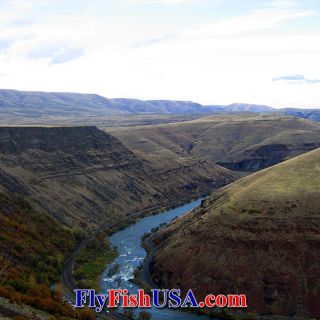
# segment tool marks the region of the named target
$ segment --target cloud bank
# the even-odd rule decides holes
[[[318,1],[272,0],[251,1],[211,0],[97,0],[90,1],[37,0],[2,0],[0,4],[0,87],[24,90],[94,92],[109,97],[128,97],[146,99],[194,100],[204,104],[227,104],[237,101],[247,101],[274,106],[320,107],[320,91],[318,85],[320,72],[320,5]],[[300,84],[295,87],[286,83]]]
[[[274,82],[279,81],[284,81],[290,84],[305,83],[311,84],[320,83],[320,79],[309,79],[307,78],[303,75],[290,75],[288,76],[282,76],[273,78],[273,80]]]

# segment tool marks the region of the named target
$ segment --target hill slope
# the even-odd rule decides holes
[[[31,200],[36,207],[50,213],[55,218],[64,223],[72,226],[76,225],[85,228],[95,227],[108,219],[114,219],[122,215],[148,208],[169,206],[176,205],[198,195],[202,195],[235,179],[236,175],[228,170],[208,161],[185,158],[177,159],[169,159],[159,162],[146,161],[129,150],[122,143],[112,136],[94,127],[0,127],[0,191],[22,195]]]
[[[320,146],[320,124],[310,121],[286,116],[270,115],[224,115],[204,117],[199,119],[177,123],[118,129],[107,129],[130,149],[149,158],[157,158],[162,159],[168,157],[194,157],[212,161],[234,170],[253,171],[267,167],[308,151]]]
[[[320,121],[319,109],[304,109],[290,108],[276,109],[269,106],[244,103],[235,103],[228,105],[204,105],[190,101],[160,100],[144,100],[123,98],[109,99],[97,94],[88,94],[56,92],[20,91],[16,90],[0,89],[0,109],[1,111],[0,124],[7,125],[33,124],[62,125],[63,123],[76,125],[87,124],[106,126],[112,126],[118,123],[126,124],[129,116],[132,120],[128,122],[135,122],[144,124],[145,120],[152,123],[161,123],[172,122],[172,118],[183,121],[183,117],[200,117],[201,115],[218,114],[230,114],[234,113],[241,114],[251,113],[280,114],[309,119],[315,121]],[[138,115],[143,118],[134,118]]]
[[[64,305],[61,301],[61,288],[57,288],[55,293],[51,286],[57,284],[60,280],[64,260],[79,240],[80,233],[75,232],[62,226],[43,212],[38,212],[31,208],[30,204],[21,198],[13,197],[0,193],[0,296],[4,296],[15,302],[27,304],[58,316],[64,315],[69,318],[76,318],[76,313],[69,305]],[[1,317],[3,300],[1,298],[0,309],[0,319]],[[30,316],[30,318],[38,319],[39,318]]]
[[[122,98],[116,99],[108,99],[96,94],[84,94],[76,93],[24,91],[0,89],[0,109],[3,114],[3,119],[0,119],[2,124],[7,124],[12,122],[16,125],[20,121],[25,124],[28,119],[34,119],[38,124],[40,118],[44,124],[48,122],[47,118],[58,120],[67,118],[71,119],[88,118],[129,115],[140,114],[157,114],[161,115],[180,114],[202,114],[215,112],[217,108],[214,106],[203,106],[199,104],[191,102],[180,101],[158,100],[146,101],[135,99],[126,99]]]
[[[230,293],[243,292],[247,294],[249,310],[264,313],[280,315],[320,315],[320,284],[318,280],[320,275],[320,165],[320,148],[306,154],[251,175],[235,182],[212,194],[199,208],[176,221],[164,230],[157,234],[156,241],[160,247],[153,269],[153,275],[157,282],[165,287],[180,287],[184,290],[194,288],[200,297],[209,292],[220,293]]]
[[[0,89],[0,109],[7,113],[6,117],[13,116],[19,116],[36,118],[45,115],[50,116],[54,115],[59,116],[67,116],[76,115],[81,116],[91,113],[91,116],[97,115],[116,114],[121,114],[125,111],[120,110],[111,100],[95,94],[64,93],[58,92],[38,92],[11,90]]]

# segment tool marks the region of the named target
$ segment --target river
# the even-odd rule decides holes
[[[150,232],[152,228],[156,227],[163,223],[167,223],[176,217],[188,212],[200,205],[202,199],[197,200],[176,208],[151,216],[143,218],[136,223],[119,232],[113,234],[109,239],[112,245],[116,247],[119,254],[115,260],[105,271],[102,276],[101,283],[102,292],[105,293],[107,289],[128,289],[130,293],[137,293],[138,287],[129,280],[134,278],[134,271],[142,264],[144,259],[146,256],[146,252],[141,245],[141,238],[146,232]],[[143,309],[152,315],[152,319],[161,320],[190,320],[199,319],[203,320],[210,319],[207,317],[171,309],[159,309],[154,307],[150,309]],[[116,271],[112,276],[108,276],[110,269],[113,270],[115,265],[119,266]],[[142,310],[136,309],[134,311],[135,315]]]

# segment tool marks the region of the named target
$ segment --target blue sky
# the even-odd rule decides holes
[[[320,1],[316,0],[110,0],[76,0],[1,0],[0,5],[0,87],[27,90],[87,92],[100,94],[109,97],[124,97],[146,99],[168,99],[191,100],[207,104],[226,104],[234,102],[245,102],[271,105],[277,107],[320,107]]]

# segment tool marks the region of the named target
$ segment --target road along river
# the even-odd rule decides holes
[[[136,284],[134,284],[129,280],[134,278],[134,271],[140,266],[141,266],[146,256],[146,251],[141,245],[141,239],[144,234],[163,223],[168,223],[174,218],[190,211],[200,205],[202,199],[197,200],[182,206],[148,217],[142,219],[123,230],[113,234],[109,239],[112,245],[117,248],[119,255],[115,260],[105,271],[102,276],[101,283],[102,293],[105,293],[107,289],[128,289],[129,293],[136,293],[139,288]],[[168,308],[160,309],[154,307],[150,309],[143,309],[143,311],[146,311],[152,315],[152,319],[161,320],[190,320],[199,319],[204,320],[209,318],[205,316],[201,316]],[[137,315],[142,309],[134,309],[134,314]]]

